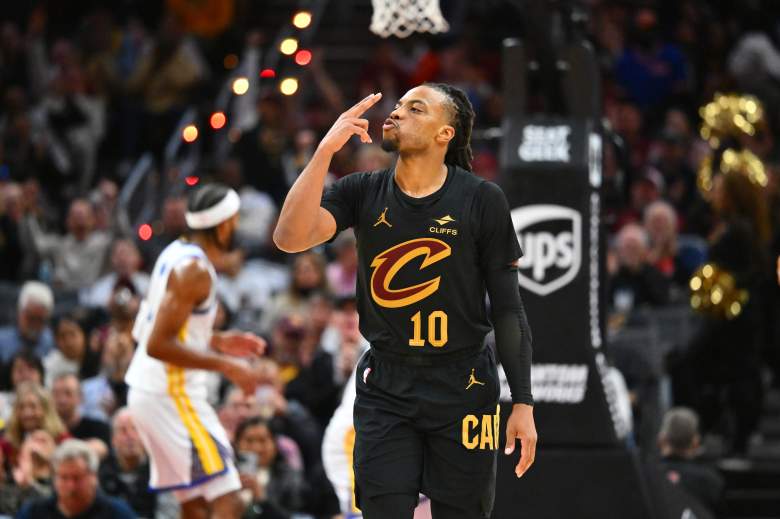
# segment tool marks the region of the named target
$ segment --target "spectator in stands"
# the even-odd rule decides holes
[[[615,75],[632,100],[645,110],[655,107],[665,102],[672,96],[684,92],[688,73],[684,57],[676,45],[662,41],[657,15],[650,9],[645,8],[637,10],[633,22],[633,29],[628,33],[631,43],[615,63]]]
[[[273,389],[263,388],[258,389],[254,394],[247,395],[239,388],[231,386],[227,391],[222,405],[218,413],[220,421],[225,428],[232,443],[235,437],[235,432],[239,424],[248,419],[255,417],[261,417],[265,419],[272,419],[276,408],[273,396],[277,394]],[[278,435],[278,447],[283,452],[288,463],[292,466],[298,468],[303,468],[303,461],[300,449],[294,440],[283,435]],[[264,371],[270,376],[276,376],[278,370],[272,361],[265,360],[260,362],[259,369]],[[264,385],[276,383],[272,380],[265,380]]]
[[[696,185],[696,175],[688,161],[689,157],[690,143],[686,135],[678,133],[677,130],[667,129],[662,133],[653,165],[663,176],[664,180],[666,197],[680,215],[686,217],[689,211],[698,198],[698,193]]]
[[[625,207],[618,213],[614,229],[618,230],[626,224],[631,223],[641,223],[646,209],[652,203],[660,200],[665,190],[665,184],[662,175],[652,167],[647,167],[641,177],[632,181],[629,187],[630,193],[629,205]]]
[[[9,443],[5,448],[11,453],[10,460],[15,463],[20,449],[25,438],[34,431],[41,429],[48,433],[58,443],[68,437],[67,429],[57,414],[50,394],[41,386],[32,382],[22,382],[17,389],[13,411],[6,426],[4,439]]]
[[[255,394],[257,407],[260,411],[259,415],[269,420],[277,433],[292,439],[299,448],[303,458],[304,465],[307,470],[317,466],[321,460],[321,428],[306,407],[296,400],[286,398],[284,393],[285,387],[280,374],[281,370],[276,362],[270,359],[262,359],[260,363],[265,374],[266,382],[259,387]],[[293,464],[293,460],[288,457],[288,462]]]
[[[355,295],[356,290],[357,268],[357,256],[356,239],[353,231],[349,230],[338,234],[334,241],[332,246],[335,254],[335,260],[328,265],[326,271],[328,282],[335,296],[339,297]]]
[[[133,241],[124,237],[115,241],[112,247],[110,261],[112,270],[93,284],[80,292],[79,297],[81,304],[91,307],[104,307],[108,306],[115,287],[120,280],[126,280],[133,286],[137,294],[145,295],[149,284],[149,275],[141,270],[142,258],[138,249]]]
[[[43,283],[32,281],[28,281],[23,285],[19,295],[17,307],[17,321],[15,326],[7,326],[0,328],[0,360],[7,364],[16,353],[21,350],[30,350],[42,358],[54,348],[54,337],[50,328],[49,323],[54,306],[54,299],[51,289]]]
[[[324,334],[331,322],[334,310],[334,305],[336,301],[329,293],[323,292],[315,292],[310,299],[310,308],[306,325],[307,330],[305,336],[303,351],[302,350],[304,362],[309,362],[317,353],[321,348],[322,341]]]
[[[0,186],[0,281],[19,282],[33,274],[34,257],[35,253],[29,242],[29,237],[24,232],[24,228],[21,223],[24,215],[22,197],[22,187],[16,183],[8,183],[5,187]]]
[[[119,187],[117,183],[107,178],[101,178],[98,182],[97,186],[90,192],[88,198],[93,207],[95,215],[95,229],[112,233],[116,228],[116,223],[115,219],[117,211],[117,206],[119,191]]]
[[[125,375],[133,356],[135,344],[129,333],[123,333],[109,328],[101,349],[101,370],[98,376],[85,380],[82,385],[84,403],[83,408],[84,415],[104,421],[108,421],[111,414],[118,408],[126,405],[128,387],[124,380]]]
[[[67,192],[84,192],[89,188],[95,171],[98,147],[105,132],[105,105],[87,91],[84,72],[78,50],[71,41],[63,38],[53,42],[51,55],[54,62],[47,72],[42,72],[41,75],[49,73],[49,79],[46,90],[40,102],[33,112],[37,125],[36,131],[44,135],[52,154],[53,161],[61,178],[61,183]]]
[[[271,343],[271,357],[279,364],[281,379],[285,385],[284,393],[286,398],[298,401],[305,406],[318,421],[323,430],[338,405],[341,387],[335,380],[334,358],[331,354],[321,348],[320,338],[329,318],[332,305],[318,294],[312,297],[311,309],[306,322],[301,315],[289,314],[279,320],[273,331]]]
[[[692,272],[700,263],[695,260],[704,258],[686,258],[681,255],[678,242],[677,221],[677,215],[673,207],[667,202],[660,200],[649,205],[645,211],[643,222],[644,228],[649,238],[650,247],[648,253],[648,262],[679,288],[687,288]]]
[[[382,92],[388,101],[381,100],[379,109],[383,113],[389,113],[394,108],[392,104],[394,100],[399,99],[410,86],[409,75],[405,69],[399,56],[397,47],[388,41],[380,43],[374,50],[370,59],[365,60],[358,79],[358,97],[365,97],[375,92]],[[384,110],[380,109],[384,103]]]
[[[55,331],[56,349],[52,350],[42,361],[45,368],[45,386],[51,388],[55,378],[64,373],[77,374],[81,379],[96,375],[99,367],[99,355],[87,346],[86,335],[79,315],[74,312],[64,315],[57,319],[54,327]]]
[[[283,158],[284,173],[287,186],[292,186],[292,185],[308,163],[316,149],[318,141],[316,132],[307,126],[307,127],[297,131],[294,136],[292,148],[288,150]],[[330,173],[326,178],[326,183],[333,180],[332,176]],[[317,61],[313,59],[312,62]]]
[[[724,486],[724,482],[717,470],[697,461],[700,449],[699,419],[695,412],[690,409],[682,407],[669,409],[664,416],[661,428],[658,434],[658,445],[661,456],[661,462],[668,480],[674,484],[678,484],[697,499],[714,513],[718,513],[721,508]]]
[[[51,465],[52,457],[56,447],[56,443],[50,434],[40,428],[28,434],[21,446],[12,473],[16,485],[23,489],[33,489],[37,495],[42,497],[51,495],[53,470]]]
[[[257,104],[259,116],[257,125],[243,133],[235,148],[236,154],[240,158],[244,171],[253,173],[245,179],[259,191],[268,194],[273,199],[276,206],[280,207],[284,200],[288,189],[284,174],[283,155],[288,146],[288,124],[290,123],[283,99],[274,93],[259,97]]]
[[[252,491],[252,501],[250,507],[244,518],[254,518],[285,517],[303,508],[304,502],[305,481],[301,470],[292,469],[277,447],[276,435],[272,431],[269,423],[259,416],[243,421],[236,430],[235,447],[239,460],[244,460],[244,471],[240,474],[243,487]],[[245,463],[248,459],[255,463]]]
[[[80,380],[76,375],[70,373],[60,375],[53,380],[52,394],[56,411],[68,430],[70,435],[74,438],[88,441],[101,458],[107,455],[111,439],[111,431],[108,423],[82,415],[81,407],[83,398]]]
[[[29,477],[34,471],[24,470],[17,470],[15,475],[8,474],[4,452],[0,450],[0,482],[0,516],[6,515],[10,517],[15,515],[23,503],[36,498],[48,496],[50,492],[36,481],[34,477]],[[17,473],[22,480],[22,483],[17,483],[14,477]],[[42,460],[37,456],[28,458],[34,460]],[[32,464],[25,464],[25,467],[32,468]],[[34,436],[40,436],[45,433],[41,432]],[[29,484],[33,482],[34,480],[36,484]]]
[[[308,251],[296,255],[293,261],[291,279],[287,290],[274,296],[262,317],[261,330],[266,333],[270,331],[272,327],[282,315],[292,313],[307,314],[310,296],[317,291],[328,291],[327,277],[325,272],[326,264],[321,254],[313,251]]]
[[[127,342],[134,344],[131,335],[134,322],[140,306],[140,299],[132,283],[125,279],[120,279],[113,289],[108,306],[108,322],[92,331],[89,348],[101,356],[109,341],[121,340],[123,344]]]
[[[269,351],[272,359],[276,362],[280,369],[281,381],[286,384],[295,379],[299,374],[303,362],[304,348],[307,330],[304,314],[291,312],[280,317],[273,326]]]
[[[22,350],[15,355],[10,364],[10,384],[6,386],[11,390],[0,392],[0,419],[6,422],[10,416],[14,405],[16,394],[16,388],[24,382],[32,382],[38,385],[43,385],[44,375],[44,369],[41,359],[31,351],[27,350]]]
[[[94,230],[94,213],[91,205],[86,199],[75,199],[70,206],[66,221],[67,234],[63,236],[55,234],[45,234],[34,219],[30,220],[31,224],[30,228],[39,254],[50,259],[54,266],[54,285],[67,290],[80,290],[94,283],[102,273],[106,254],[112,239],[107,232]]]
[[[96,455],[84,441],[71,439],[62,443],[55,452],[53,462],[55,475],[54,479],[55,495],[49,498],[35,500],[26,504],[17,517],[21,519],[58,519],[64,517],[86,519],[133,519],[137,515],[122,501],[104,495],[99,489],[97,474],[99,461]]]
[[[259,255],[271,242],[270,238],[277,215],[278,210],[272,198],[266,193],[259,191],[254,187],[245,183],[242,165],[238,158],[229,158],[222,163],[219,173],[219,180],[235,190],[239,194],[241,202],[239,226],[236,232],[237,245],[248,252],[250,256]]]
[[[780,90],[777,86],[777,82],[780,78],[780,51],[777,45],[777,39],[772,21],[774,13],[764,13],[764,6],[753,6],[743,17],[745,30],[733,47],[727,61],[728,70],[741,90],[749,92],[759,96],[763,101],[769,105],[768,116],[774,123],[778,122],[778,117],[774,113],[780,104]]]
[[[235,387],[231,387],[226,393],[218,412],[219,419],[226,431],[231,441],[235,439],[235,432],[238,424],[251,417],[265,414],[258,406],[257,399],[255,394],[246,395],[240,388]],[[270,417],[270,408],[268,414]]]
[[[616,239],[616,267],[609,277],[609,296],[614,309],[626,313],[632,309],[645,305],[657,306],[666,303],[669,297],[668,290],[668,283],[663,276],[648,260],[649,247],[647,234],[644,229],[635,224],[629,224],[622,228]]]
[[[108,495],[124,500],[141,517],[160,519],[177,517],[175,501],[167,500],[164,493],[155,493],[149,490],[150,467],[147,456],[130,414],[125,407],[116,411],[112,421],[111,454],[101,463],[98,473],[101,487]]]
[[[625,163],[629,178],[633,179],[634,172],[641,172],[647,164],[647,158],[650,146],[650,142],[645,133],[645,122],[642,113],[635,103],[623,101],[604,108],[616,133],[620,136],[622,143],[621,150],[625,155]]]
[[[356,342],[359,347],[360,353],[369,347],[368,342],[361,336],[359,328],[359,317],[357,311],[357,304],[355,296],[347,296],[336,299],[333,312],[332,311],[330,321],[323,333],[320,341],[322,348],[336,358],[336,365],[339,366],[339,357],[342,346],[342,341],[349,341]]]
[[[208,76],[208,70],[204,58],[195,42],[184,33],[180,24],[174,15],[166,14],[159,24],[157,36],[151,46],[144,50],[126,84],[128,91],[141,97],[143,105],[144,132],[146,149],[151,149],[155,154],[159,154],[191,98],[195,88]]]
[[[141,249],[144,259],[145,265],[153,265],[161,252],[168,244],[181,236],[187,229],[185,217],[187,203],[186,198],[177,196],[167,196],[163,202],[161,214],[162,230],[158,233],[154,233],[150,239],[141,243]]]

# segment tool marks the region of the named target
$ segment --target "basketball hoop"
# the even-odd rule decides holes
[[[438,0],[372,0],[373,12],[370,30],[381,37],[386,38],[393,35],[399,38],[404,38],[415,32],[441,33],[449,31],[449,25],[441,13]]]

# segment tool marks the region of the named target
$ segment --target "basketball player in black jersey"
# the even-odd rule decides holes
[[[339,231],[353,226],[357,237],[359,264],[357,288],[361,332],[372,345],[357,366],[354,464],[357,502],[366,519],[411,518],[420,491],[429,497],[434,519],[487,518],[492,512],[499,433],[499,388],[493,351],[485,346],[484,337],[494,327],[496,348],[508,378],[514,404],[507,426],[506,454],[512,454],[517,439],[521,440],[521,456],[515,472],[519,478],[534,461],[536,440],[530,384],[531,339],[517,284],[516,269],[521,252],[502,190],[470,172],[470,138],[474,112],[463,91],[444,84],[425,84],[412,89],[401,98],[383,126],[383,149],[399,152],[395,166],[387,170],[352,174],[339,180],[323,194],[324,180],[332,157],[353,134],[369,144],[368,121],[360,116],[381,98],[381,94],[372,94],[342,114],[320,143],[314,155],[287,195],[274,235],[275,244],[287,252],[303,251],[333,238]],[[485,302],[486,291],[491,301],[489,317]]]

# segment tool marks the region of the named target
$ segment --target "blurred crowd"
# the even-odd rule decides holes
[[[216,2],[210,15],[190,10],[189,3],[173,0],[155,5],[125,0],[110,8],[41,1],[9,6],[0,25],[0,390],[1,452],[0,514],[15,515],[23,502],[71,499],[129,507],[140,517],[177,517],[177,503],[148,492],[149,464],[125,406],[127,387],[122,379],[133,353],[132,325],[156,255],[185,229],[186,185],[177,178],[175,164],[160,174],[160,205],[149,236],[120,226],[121,193],[136,160],[146,151],[162,162],[165,147],[188,106],[208,115],[235,65],[227,59],[235,53],[255,76],[274,36],[255,28],[264,18],[260,2]],[[777,285],[773,268],[780,249],[780,161],[774,141],[780,110],[780,34],[772,2],[753,2],[739,9],[730,2],[697,0],[663,1],[587,0],[588,36],[596,51],[603,79],[605,208],[609,244],[607,293],[610,333],[638,325],[637,312],[649,308],[673,308],[687,316],[689,277],[706,260],[728,269],[750,293],[750,301],[739,317],[728,321],[704,317],[690,337],[667,352],[658,373],[636,358],[615,358],[626,379],[638,422],[644,399],[659,398],[664,406],[686,405],[699,412],[702,432],[723,436],[727,453],[744,454],[755,437],[764,392],[778,381]],[[463,7],[448,38],[371,39],[354,81],[346,82],[333,70],[339,52],[316,51],[293,97],[251,83],[250,92],[233,100],[235,119],[224,147],[202,142],[195,181],[219,180],[237,189],[243,202],[236,250],[218,267],[220,312],[216,327],[251,330],[269,339],[263,390],[248,397],[215,375],[209,393],[243,463],[248,500],[264,505],[248,508],[247,517],[338,517],[340,510],[322,468],[322,437],[359,355],[368,346],[359,333],[355,297],[357,258],[354,235],[345,232],[327,246],[287,258],[269,240],[282,199],[334,119],[352,100],[381,90],[384,101],[369,114],[375,130],[407,88],[424,81],[445,81],[465,89],[477,112],[477,130],[501,125],[500,40],[517,29],[501,2],[454,3]],[[739,175],[719,176],[707,198],[697,189],[696,174],[710,147],[698,135],[698,109],[720,91],[751,93],[765,103],[766,120],[759,133],[738,142],[765,162],[770,184],[762,189]],[[388,166],[393,158],[374,145],[358,146],[352,143],[334,159],[331,177]],[[475,138],[473,171],[489,179],[498,179],[497,142]],[[667,396],[649,395],[648,378],[668,381]],[[57,478],[59,471],[83,471],[84,478]]]

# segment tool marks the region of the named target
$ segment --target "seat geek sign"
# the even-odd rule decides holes
[[[571,133],[571,127],[564,125],[549,126],[535,125],[528,125],[523,128],[522,135],[522,140],[517,150],[518,157],[525,162],[561,162],[568,163],[571,159],[569,137]]]
[[[585,128],[583,121],[547,118],[542,120],[508,120],[503,123],[504,142],[501,154],[502,166],[510,168],[533,164],[544,169],[559,167],[565,165],[572,167],[588,167],[588,134],[590,130]]]

